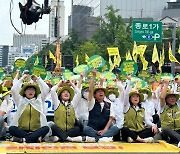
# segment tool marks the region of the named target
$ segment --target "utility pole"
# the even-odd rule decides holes
[[[176,35],[176,23],[168,23],[170,24],[163,26],[171,30],[172,36],[169,38],[164,38],[162,39],[170,42],[172,42],[172,54],[175,58],[176,43],[176,38],[177,40]],[[171,74],[173,74],[174,76],[175,72],[175,62],[171,62]]]
[[[143,16],[143,7],[141,10],[141,19]]]
[[[55,76],[61,76],[61,58],[60,43],[60,12],[59,10],[60,6],[59,2],[60,4],[60,0],[58,0],[57,3],[57,11],[56,9],[57,13],[57,34],[56,49],[55,55],[56,59],[56,66],[53,73]]]
[[[73,2],[74,4],[73,0],[71,0],[71,31],[72,33],[73,25]]]

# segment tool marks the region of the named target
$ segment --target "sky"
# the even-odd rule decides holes
[[[49,23],[49,15],[43,15],[42,19],[39,20],[36,24],[34,23],[31,25],[27,25],[26,28],[25,27],[25,25],[21,26],[20,12],[18,4],[20,2],[26,1],[24,0],[0,0],[0,45],[12,45],[13,43],[13,34],[16,33],[17,33],[11,24],[10,19],[10,10],[9,12],[10,6],[10,2],[13,1],[12,20],[14,25],[18,30],[22,32],[22,26],[24,30],[25,29],[25,34],[45,34],[48,36],[49,31],[48,27]],[[71,13],[71,0],[64,0],[65,10],[65,35],[67,35],[68,31],[68,17]],[[44,0],[36,0],[39,4],[43,4]],[[50,2],[52,0],[49,0],[49,4]],[[176,0],[172,0],[170,1],[174,1]],[[78,0],[74,0],[76,1]]]
[[[22,32],[22,26],[24,30],[25,28],[25,34],[45,34],[48,36],[49,31],[48,27],[49,23],[49,15],[44,14],[42,18],[36,24],[34,23],[31,25],[27,25],[26,28],[24,24],[21,26],[20,12],[18,3],[21,2],[23,3],[23,0],[0,0],[0,45],[12,45],[13,43],[13,34],[18,32],[16,32],[16,31],[11,24],[10,19],[10,2],[13,1],[12,20],[13,23],[16,28],[21,32]],[[71,13],[71,0],[64,0],[65,10],[65,35],[67,35],[68,31],[68,17]],[[39,4],[43,4],[44,0],[36,0]],[[49,0],[49,4],[50,2],[52,0]]]

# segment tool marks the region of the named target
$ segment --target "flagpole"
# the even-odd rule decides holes
[[[60,30],[60,19],[59,21],[60,17],[59,11],[60,12],[59,10],[60,6],[59,2],[60,4],[60,0],[58,0],[57,3],[57,11],[56,9],[57,13],[57,34],[56,49],[55,55],[56,59],[56,66],[53,73],[55,76],[61,76],[61,67],[60,65],[61,61],[60,63],[61,58],[60,60],[61,55],[60,46],[60,32],[59,34]]]
[[[172,53],[175,58],[176,43],[176,23],[172,23]],[[171,62],[171,74],[175,75],[175,62]]]

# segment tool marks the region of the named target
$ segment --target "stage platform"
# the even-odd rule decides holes
[[[20,144],[20,143],[6,141],[0,143],[0,154],[21,153],[44,153],[42,154],[50,153],[48,154],[57,153],[74,153],[79,154],[77,153],[84,154],[99,153],[103,154],[107,153],[111,154],[116,153],[124,154],[123,153],[151,153],[155,154],[156,153],[163,153],[161,154],[168,153],[180,153],[180,148],[178,148],[174,145],[169,144],[163,141],[159,141],[159,143],[124,143],[120,142],[100,143],[29,143],[31,144],[24,143]]]

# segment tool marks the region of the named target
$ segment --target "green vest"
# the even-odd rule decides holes
[[[65,104],[60,103],[60,104],[56,110],[55,109],[54,116],[54,121],[56,125],[64,131],[68,131],[70,129],[74,127],[75,123],[75,113],[74,109],[71,105],[65,106],[63,105]]]
[[[171,107],[170,108],[167,104],[164,109],[165,110],[161,113],[160,117],[162,128],[166,127],[167,126],[174,130],[180,130],[180,110],[177,104],[175,105],[174,105]]]
[[[18,121],[18,127],[24,130],[33,131],[34,131],[40,128],[40,113],[29,104],[28,105],[24,111],[21,115]]]
[[[124,126],[129,128],[131,130],[136,132],[143,131],[141,130],[145,129],[144,120],[145,112],[144,108],[141,108],[137,111],[133,108],[131,106],[125,115],[124,120],[125,120],[124,122]]]
[[[3,101],[0,97],[0,105],[1,105]]]

